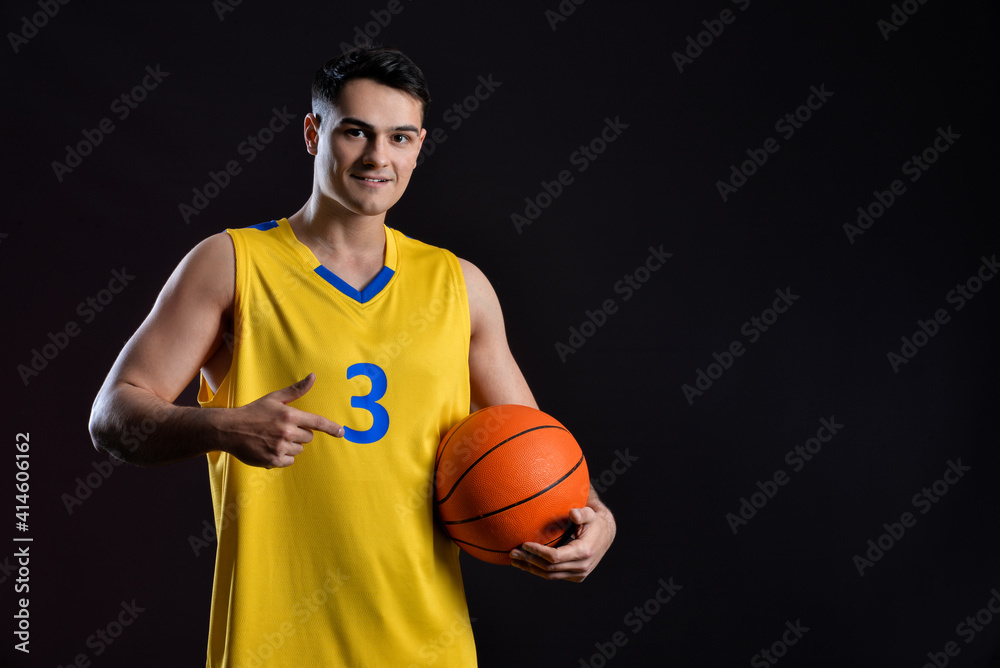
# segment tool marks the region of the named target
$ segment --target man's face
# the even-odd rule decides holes
[[[314,114],[308,114],[305,124],[307,148],[316,158],[314,169],[316,182],[323,196],[355,214],[371,216],[382,214],[397,202],[405,190],[417,160],[421,144],[426,132],[421,126],[422,105],[420,100],[404,91],[386,86],[369,79],[354,79],[345,84],[337,102],[325,116],[317,129]]]

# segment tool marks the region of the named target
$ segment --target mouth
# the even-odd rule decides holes
[[[390,179],[378,177],[362,176],[351,174],[352,178],[361,182],[367,185],[378,186],[389,183]]]

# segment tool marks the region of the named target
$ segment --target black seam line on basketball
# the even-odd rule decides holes
[[[435,471],[443,454],[451,440],[459,431],[462,425],[470,419],[480,411],[477,411],[465,417],[451,433],[444,445],[440,450],[435,461]],[[485,410],[484,408],[479,410]]]
[[[442,504],[449,499],[454,491],[464,478],[475,466],[496,449],[505,444],[523,435],[536,430],[550,428],[562,429],[566,432],[565,428],[555,425],[541,425],[526,430],[511,436],[492,447],[482,455],[465,470],[445,496],[440,501],[436,501],[436,505]]]
[[[565,537],[565,532],[555,538],[551,540],[544,544],[546,546],[551,546],[552,544],[557,542],[561,540]]]
[[[511,550],[500,550],[488,548],[474,544],[470,542],[452,538],[454,542],[463,544],[483,551],[499,553],[507,553]],[[549,546],[558,541],[564,538],[564,534],[561,534],[554,539],[544,544],[544,545]]]
[[[574,465],[570,471],[544,489],[522,500],[503,508],[472,518],[442,522],[447,525],[461,524],[475,521],[489,517],[498,514],[522,504],[544,494],[560,484],[571,476],[579,467],[585,461],[582,455],[580,460]]]

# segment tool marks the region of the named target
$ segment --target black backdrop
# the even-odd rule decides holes
[[[467,588],[482,665],[625,666],[846,666],[999,665],[1000,611],[996,493],[997,309],[996,253],[995,21],[986,2],[779,3],[748,0],[660,5],[610,2],[468,3],[381,2],[345,3],[93,3],[20,0],[3,4],[5,215],[0,224],[4,311],[3,384],[6,507],[13,507],[18,433],[29,433],[30,506],[26,532],[11,518],[0,557],[6,663],[24,665],[159,666],[192,666],[204,661],[214,547],[197,543],[212,516],[205,464],[200,460],[152,470],[112,465],[91,447],[86,428],[91,402],[120,348],[144,317],[171,270],[187,250],[208,234],[292,214],[308,196],[312,167],[299,134],[313,70],[361,31],[409,53],[427,73],[434,98],[426,124],[439,133],[389,224],[473,260],[490,276],[504,306],[511,346],[543,409],[559,417],[580,438],[596,485],[618,517],[619,539],[585,584],[546,583],[519,571],[465,562]],[[13,553],[30,544],[30,655],[15,651],[18,565]]]

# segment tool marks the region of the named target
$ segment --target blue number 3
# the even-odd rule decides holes
[[[363,374],[371,380],[371,391],[365,396],[351,396],[351,407],[367,410],[373,416],[373,425],[368,429],[361,432],[345,426],[344,438],[352,442],[362,444],[369,444],[378,441],[386,434],[389,427],[389,415],[385,408],[377,402],[385,395],[387,388],[387,381],[385,373],[379,366],[369,363],[356,363],[347,368],[347,380]]]

